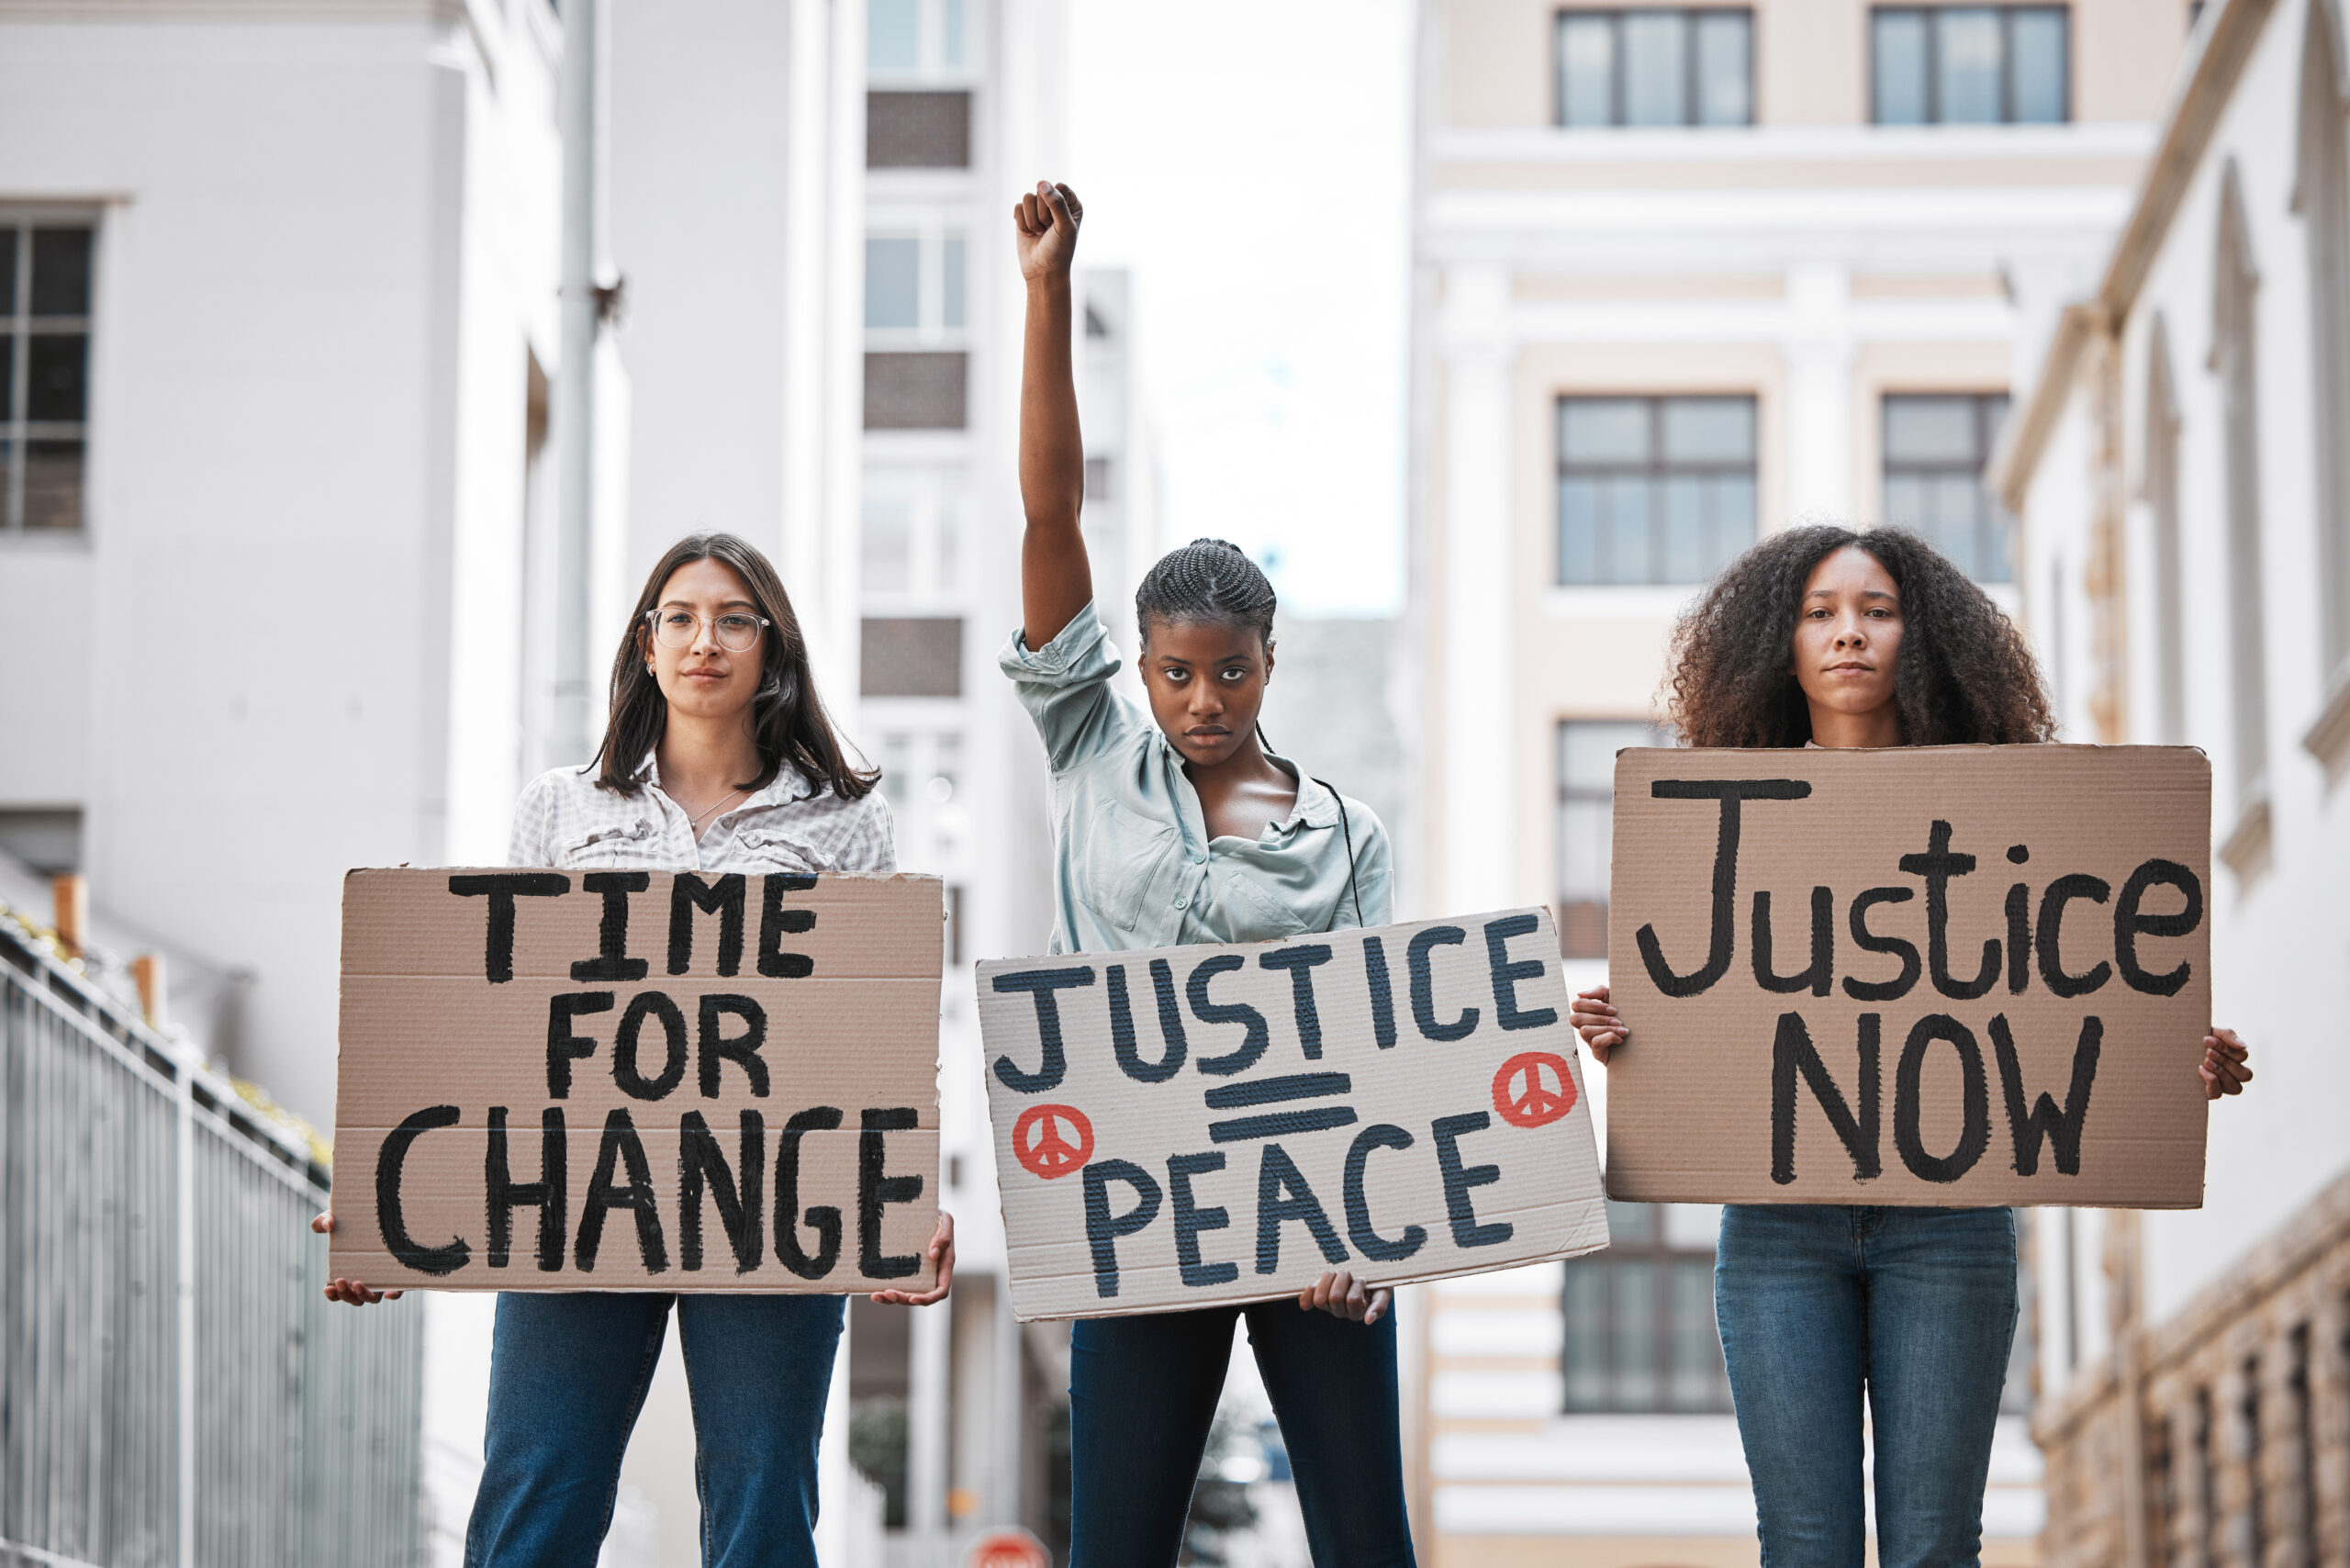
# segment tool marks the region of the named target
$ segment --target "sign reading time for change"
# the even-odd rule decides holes
[[[333,1271],[382,1287],[845,1294],[883,1288],[928,1289],[934,1269],[924,1253],[935,1222],[937,1145],[936,1056],[943,908],[937,879],[588,870],[354,870],[344,892]]]
[[[1380,1286],[1595,1251],[1607,1243],[1604,1203],[1551,922],[1546,911],[1528,910],[1232,946],[1201,946],[987,962],[978,968],[979,1008],[1016,1316],[1024,1320],[1136,1313],[1287,1296],[1340,1267]]]
[[[1626,750],[1616,769],[1609,982],[1630,1039],[1608,1064],[1608,1192],[1618,1200],[2199,1207],[2207,1111],[2196,1069],[2210,1020],[2210,766],[2191,748],[2020,745],[1853,751]]]

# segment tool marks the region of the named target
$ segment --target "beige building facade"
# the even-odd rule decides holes
[[[1571,985],[1604,978],[1611,760],[1618,746],[1652,743],[1673,621],[1705,581],[1760,535],[1801,521],[1902,523],[1932,538],[2013,610],[2022,603],[2012,519],[1980,483],[2021,364],[2036,363],[2066,295],[2086,287],[2141,175],[2189,23],[2177,0],[1943,7],[1842,0],[1762,0],[1751,6],[1631,6],[1530,0],[1427,0],[1422,8],[1416,164],[1410,638],[1423,714],[1416,907],[1477,909],[1541,901],[1558,909]],[[1731,1564],[1754,1562],[1753,1512],[1710,1312],[1715,1210],[1617,1206],[1616,1246],[1596,1259],[1432,1288],[1413,1304],[1416,1515],[1432,1563]],[[1986,1500],[1986,1562],[2032,1562],[2042,1518],[2026,1354],[2020,1350]],[[1604,1126],[1605,1070],[1589,1073]]]

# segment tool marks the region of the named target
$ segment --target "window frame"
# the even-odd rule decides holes
[[[1561,957],[1574,962],[1606,958],[1605,942],[1597,954],[1567,952],[1570,909],[1591,901],[1570,898],[1568,869],[1569,846],[1567,818],[1570,806],[1605,804],[1612,816],[1612,778],[1603,789],[1578,785],[1569,778],[1567,761],[1570,732],[1577,728],[1619,727],[1647,731],[1640,744],[1660,746],[1672,745],[1672,732],[1644,718],[1583,716],[1558,718],[1553,726],[1554,799],[1552,873]],[[1610,900],[1600,900],[1603,930]]]
[[[1886,4],[1870,6],[1866,41],[1870,125],[1874,128],[1918,129],[1953,125],[2070,125],[2075,123],[2075,51],[2070,3],[2049,4],[2044,0],[2021,0],[2018,3]],[[1999,62],[2001,117],[1997,122],[1953,122],[1943,118],[1940,102],[1940,31],[1934,18],[1953,11],[1992,11],[1999,17],[2001,58]],[[2016,118],[2015,17],[2025,13],[2054,13],[2060,19],[2064,46],[2060,114],[2054,121],[2022,121]],[[1876,28],[1880,18],[1906,15],[1926,19],[1924,45],[1924,117],[1919,122],[1888,122],[1882,118]]]
[[[971,88],[979,85],[979,43],[983,34],[983,0],[916,0],[916,63],[911,67],[874,67],[870,62],[870,10],[867,19],[865,77],[868,88],[881,91],[934,88]],[[946,44],[946,11],[958,3],[962,13],[962,59],[958,63],[948,61]]]
[[[1730,130],[1752,129],[1758,122],[1756,28],[1752,5],[1562,6],[1553,12],[1550,66],[1553,129],[1573,131],[1606,129],[1672,130]],[[1684,31],[1683,63],[1685,118],[1677,125],[1631,126],[1627,119],[1625,20],[1632,15],[1670,15],[1681,18]],[[1694,18],[1713,15],[1733,15],[1744,20],[1746,31],[1746,118],[1741,121],[1714,123],[1697,118],[1700,103],[1700,71]],[[1601,17],[1610,22],[1612,36],[1608,119],[1605,126],[1574,125],[1568,122],[1563,40],[1570,19]]]
[[[1984,482],[1984,474],[2003,420],[2014,412],[2012,395],[2009,391],[1957,390],[1913,387],[1889,387],[1879,389],[1878,473],[1880,507],[1886,524],[1923,534],[1916,521],[1894,515],[1889,499],[1895,475],[1945,477],[1955,476],[1964,471],[1956,462],[1895,459],[1889,432],[1896,403],[1911,399],[1932,400],[1964,399],[1969,403],[1975,454],[1971,469],[1980,505],[1987,508],[1993,523],[2000,528],[2004,573],[1998,577],[1976,577],[1970,573],[1970,581],[1998,585],[2017,583],[2020,574],[2019,521]],[[2002,405],[1995,418],[1989,409],[1994,402]],[[1976,527],[1984,526],[1984,514],[1978,510]]]
[[[1559,394],[1554,401],[1552,431],[1554,459],[1550,587],[1581,590],[1702,586],[1714,573],[1685,582],[1658,573],[1658,557],[1665,537],[1658,510],[1663,505],[1666,479],[1676,476],[1712,479],[1744,476],[1754,490],[1754,510],[1751,532],[1740,551],[1761,538],[1761,397],[1756,391],[1648,392],[1577,392]],[[1651,558],[1648,574],[1635,579],[1606,582],[1567,581],[1563,487],[1569,476],[1628,476],[1636,474],[1649,482],[1651,516],[1645,532]],[[1728,464],[1669,459],[1664,454],[1666,407],[1679,403],[1742,401],[1748,408],[1752,442],[1742,467]],[[1566,450],[1565,416],[1570,403],[1637,402],[1644,405],[1649,424],[1648,456],[1641,464],[1571,462]],[[1716,574],[1735,554],[1715,567]]]
[[[864,232],[867,248],[860,257],[860,320],[864,344],[868,351],[890,351],[919,348],[966,349],[971,338],[972,250],[968,226],[931,218],[895,218],[878,213]],[[875,326],[865,323],[869,304],[871,243],[892,241],[912,241],[916,246],[916,320],[912,326]],[[951,324],[946,320],[948,246],[958,243],[962,246],[962,321]]]
[[[1710,1282],[1719,1243],[1703,1248],[1674,1246],[1670,1236],[1670,1204],[1608,1202],[1611,1244],[1604,1250],[1566,1260],[1558,1292],[1562,1320],[1560,1355],[1561,1414],[1572,1416],[1702,1416],[1731,1414],[1733,1408]],[[1678,1404],[1672,1397],[1674,1314],[1673,1282],[1677,1267],[1701,1263],[1707,1282],[1703,1296],[1711,1332],[1712,1357],[1707,1399],[1698,1404]],[[1643,1264],[1662,1284],[1652,1292],[1646,1327],[1652,1347],[1652,1361],[1646,1374],[1654,1379],[1655,1395],[1645,1402],[1624,1399],[1618,1383],[1626,1371],[1614,1355],[1618,1330],[1615,1279],[1618,1271]],[[1607,1347],[1601,1374],[1605,1394],[1595,1404],[1578,1401],[1572,1345],[1577,1316],[1571,1295],[1577,1273],[1600,1276],[1604,1341]],[[1646,1237],[1634,1238],[1624,1222],[1628,1209],[1647,1210],[1651,1221]]]
[[[6,418],[0,420],[0,540],[80,540],[88,538],[91,454],[102,249],[102,214],[85,207],[0,206],[0,232],[14,248],[14,291],[0,306],[0,339],[7,342]],[[79,316],[34,315],[31,310],[33,234],[39,230],[80,230],[88,233],[88,297]],[[31,344],[38,322],[39,336],[79,334],[83,341],[82,417],[79,420],[37,420],[29,418]],[[38,441],[77,441],[82,450],[74,521],[70,526],[29,528],[25,522],[29,446]]]

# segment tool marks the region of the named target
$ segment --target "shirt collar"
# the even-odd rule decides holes
[[[750,807],[785,805],[811,797],[817,792],[801,773],[788,761],[780,765],[775,777],[767,786],[733,806],[724,815]],[[648,751],[634,777],[634,781],[661,789],[656,752]]]

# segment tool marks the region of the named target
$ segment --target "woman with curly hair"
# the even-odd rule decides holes
[[[1886,1568],[1978,1564],[1984,1488],[2018,1311],[2015,1225],[2009,1209],[1735,1204],[1725,1207],[1717,1251],[1716,1310],[1745,1455],[1754,1486],[1763,1568],[1861,1568],[1864,1551],[1862,1402],[1866,1392],[1874,1439],[1878,1561]],[[1680,622],[1667,677],[1670,717],[1684,745],[1712,747],[1852,747],[2051,742],[2057,726],[2024,638],[1977,585],[1919,538],[1900,531],[1806,527],[1771,536],[1730,565]],[[1572,1022],[1598,1061],[1628,1046],[1630,1030],[1602,986],[1576,997]],[[2245,1047],[2232,1030],[2212,1029],[2199,1070],[2207,1098],[2237,1093],[2251,1077]]]

